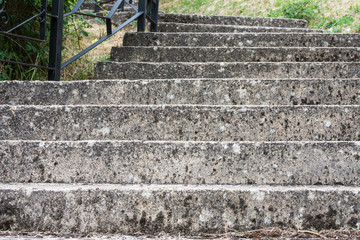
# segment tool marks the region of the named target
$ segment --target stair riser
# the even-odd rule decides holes
[[[265,34],[257,33],[259,34],[232,34],[210,33],[212,34],[192,33],[125,33],[123,45],[126,46],[178,46],[199,47],[203,46],[212,47],[220,46],[221,47],[360,47],[360,34],[313,34],[309,33],[305,34],[297,33],[287,33],[283,34],[279,33]]]
[[[216,32],[231,33],[256,32],[291,32],[291,33],[295,32],[302,33],[307,32],[312,33],[317,32],[321,32],[323,31],[304,28],[283,28],[261,27],[235,26],[229,25],[230,26],[222,25],[217,25],[195,24],[190,24],[168,23],[164,23],[160,22],[158,25],[158,31],[161,32],[208,32],[212,33]]]
[[[308,107],[217,107],[195,106],[117,106],[111,107],[107,106],[43,107],[26,106],[20,107],[0,106],[0,113],[2,117],[0,124],[0,140],[125,140],[129,139],[138,140],[179,140],[210,141],[305,141],[360,141],[360,106]]]
[[[95,79],[151,79],[184,78],[263,78],[267,79],[272,78],[360,78],[360,63],[138,63],[98,62],[95,67]]]
[[[111,51],[111,60],[119,62],[137,61],[138,62],[360,62],[360,48],[289,48],[207,48],[169,47],[113,47]]]
[[[360,215],[360,210],[358,202],[360,195],[358,189],[348,188],[295,188],[237,187],[217,187],[169,186],[165,187],[133,186],[108,186],[98,185],[86,187],[68,186],[51,186],[46,188],[25,186],[19,189],[15,189],[10,185],[3,185],[0,191],[0,204],[5,211],[0,212],[0,225],[3,230],[22,231],[41,231],[83,233],[95,232],[99,233],[152,234],[163,232],[173,234],[195,235],[203,233],[222,233],[233,231],[251,230],[278,226],[284,228],[307,229],[332,229],[357,228]]]
[[[0,182],[94,183],[131,184],[225,184],[229,185],[238,184],[317,185],[360,185],[360,142],[302,143],[253,143],[231,142],[138,142],[134,141],[118,142],[28,142],[7,141],[1,142],[0,149],[2,153],[0,165]]]
[[[183,80],[160,80],[98,81],[54,82],[32,82],[22,81],[0,82],[0,102],[4,104],[21,105],[79,105],[83,104],[90,105],[116,105],[127,104],[131,105],[144,104],[191,104],[214,105],[360,105],[360,79],[352,80],[335,80],[331,79],[325,80],[243,80],[234,79],[220,80],[211,79],[197,80]]]
[[[289,28],[303,28],[307,27],[307,23],[305,20],[283,19],[258,18],[244,17],[222,16],[214,16],[194,15],[172,14],[160,14],[159,18],[161,22],[171,22],[182,23],[205,24],[209,24],[232,25],[258,26],[276,27]]]

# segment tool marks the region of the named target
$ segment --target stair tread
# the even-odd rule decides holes
[[[360,169],[359,159],[360,153],[360,141],[354,141],[277,141],[267,142],[243,141],[239,142],[219,141],[137,141],[133,140],[111,141],[100,141],[96,140],[82,141],[56,141],[6,140],[0,142],[0,151],[9,152],[2,157],[2,167],[7,170],[0,175],[0,182],[28,182],[79,183],[148,184],[249,184],[314,185],[337,185],[360,186],[360,180],[357,176]]]
[[[247,191],[251,192],[256,191],[277,191],[281,192],[288,191],[308,191],[331,192],[335,191],[339,192],[343,191],[352,192],[356,194],[360,194],[360,186],[324,186],[314,185],[310,186],[298,185],[289,186],[271,185],[248,185],[244,184],[240,185],[211,185],[203,184],[199,185],[179,184],[89,184],[73,183],[69,184],[61,183],[0,183],[0,190],[13,190],[36,191],[41,190],[53,192],[65,192],[81,190],[86,191],[90,190],[97,191],[97,190],[102,191],[116,190],[121,191],[144,191],[148,192],[165,190],[166,191],[220,191],[224,190],[231,191]]]
[[[161,62],[157,63],[151,62],[120,62],[108,61],[106,62],[97,62],[95,69],[95,79],[108,79],[119,78],[128,79],[181,78],[194,78],[198,77],[205,78],[297,78],[360,78],[360,62],[205,62],[200,63],[198,62]]]
[[[262,25],[283,27],[288,26],[296,27],[300,28],[304,28],[308,25],[306,20],[292,19],[271,18],[251,17],[229,16],[210,15],[188,14],[181,14],[167,13],[165,14],[159,14],[160,20],[166,22],[194,23],[213,24],[225,24],[248,25]]]
[[[308,33],[300,33],[296,32],[288,33],[278,33],[274,32],[262,33],[216,33],[210,32],[206,33],[196,32],[181,33],[161,32],[155,33],[126,33],[124,37],[124,46],[132,46],[136,45],[143,46],[172,46],[176,45],[183,46],[218,46],[231,47],[235,46],[240,47],[242,46],[247,47],[277,47],[281,46],[310,47],[360,47],[360,34],[342,34]]]
[[[0,100],[1,104],[20,105],[79,105],[83,104],[90,105],[117,105],[126,104],[130,105],[139,104],[188,104],[211,105],[333,105],[360,105],[360,78],[355,79],[164,79],[130,80],[119,79],[113,80],[87,80],[59,82],[39,81],[0,81]]]
[[[261,48],[239,47],[176,47],[169,46],[165,47],[151,46],[142,47],[130,46],[114,47],[111,51],[111,61],[128,62],[128,61],[151,62],[360,62],[360,47],[346,48],[338,48],[334,47],[330,48],[298,47],[294,48],[284,47]]]
[[[350,220],[358,217],[359,208],[358,201],[360,197],[360,186],[277,186],[227,185],[223,186],[215,185],[135,185],[101,184],[88,185],[74,184],[43,184],[0,184],[0,198],[6,203],[5,207],[13,214],[5,215],[4,221],[16,221],[18,225],[13,224],[11,229],[14,231],[23,229],[24,224],[31,222],[27,227],[27,231],[40,231],[49,230],[50,225],[53,232],[97,232],[106,233],[116,231],[125,234],[138,232],[142,233],[155,234],[164,231],[179,234],[195,235],[203,232],[224,233],[229,228],[239,231],[259,229],[259,224],[269,227],[280,221],[283,228],[312,229],[314,223],[319,221],[316,215],[323,214],[328,217],[322,221],[334,223],[334,228],[349,228],[356,225]],[[254,222],[253,219],[268,219],[265,223]],[[189,220],[196,224],[188,225]],[[144,224],[137,224],[141,219]],[[325,214],[333,211],[331,216]],[[82,217],[85,211],[86,218]]]
[[[323,32],[323,30],[312,29],[304,28],[297,28],[275,27],[258,26],[234,25],[229,25],[207,24],[190,24],[186,23],[166,22],[159,22],[158,25],[159,32],[217,32]]]
[[[293,140],[359,140],[360,105],[343,106],[227,106],[171,105],[160,105],[86,106],[19,106],[1,105],[0,110],[3,119],[0,131],[0,139],[5,140],[27,139],[56,140],[110,140],[114,139],[159,140],[202,140],[215,141],[219,140],[228,141],[248,140],[253,141],[267,141],[276,140],[280,141]]]

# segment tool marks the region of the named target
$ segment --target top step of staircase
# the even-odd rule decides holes
[[[267,18],[242,17],[226,16],[212,16],[198,15],[176,14],[159,14],[159,18],[160,22],[169,22],[202,24],[232,25],[253,26],[279,27],[294,28],[307,28],[307,20],[293,19]]]

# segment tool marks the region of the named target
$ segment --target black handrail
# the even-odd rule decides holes
[[[16,64],[40,68],[48,70],[48,80],[60,81],[60,76],[61,70],[118,32],[133,21],[138,20],[137,32],[144,32],[146,27],[146,20],[150,21],[150,31],[153,32],[157,31],[158,16],[159,0],[139,0],[138,10],[132,3],[132,0],[104,0],[108,2],[113,1],[114,3],[112,8],[107,16],[102,18],[106,19],[107,35],[103,37],[82,51],[63,63],[61,58],[62,50],[63,28],[64,18],[74,14],[84,15],[85,14],[78,11],[85,0],[79,0],[69,13],[64,14],[64,0],[53,0],[52,5],[51,14],[47,14],[47,0],[41,0],[41,4],[39,8],[29,0],[31,4],[37,12],[37,14],[9,30],[10,31],[3,31],[0,27],[0,35],[4,35],[8,37],[15,37],[33,41],[42,42],[46,42],[46,16],[51,18],[50,33],[49,60],[48,66],[42,66],[14,61],[7,59],[0,59],[0,61],[9,64]],[[40,33],[39,38],[24,36],[11,33],[13,30],[22,26],[35,18],[38,18],[40,25]],[[123,9],[126,2],[136,13],[126,21],[114,29],[112,29],[112,18],[117,9]],[[5,24],[8,22],[9,18],[5,10],[5,0],[0,0],[0,20]],[[95,11],[102,2],[98,2],[98,0],[91,0],[95,5]],[[98,17],[97,15],[87,14],[87,16]]]

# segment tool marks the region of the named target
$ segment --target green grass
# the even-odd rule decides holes
[[[323,29],[329,32],[360,33],[360,5],[359,0],[163,0],[161,4],[161,10],[166,12],[190,14],[219,15],[245,16],[256,17],[294,18],[308,20],[310,28]]]

